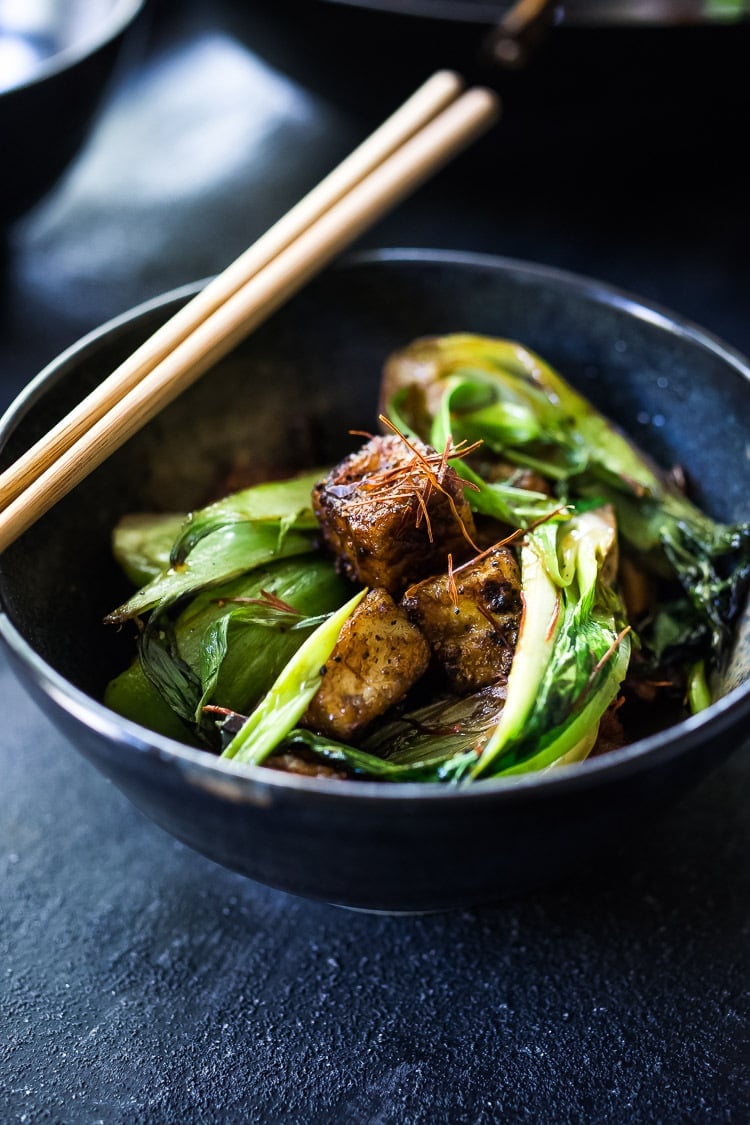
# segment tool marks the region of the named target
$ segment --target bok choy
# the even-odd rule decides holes
[[[612,511],[597,509],[575,514],[567,522],[550,522],[530,533],[521,548],[522,576],[525,606],[518,644],[508,680],[506,702],[500,718],[471,771],[472,776],[507,774],[543,769],[568,754],[586,757],[597,737],[599,721],[616,696],[628,667],[630,646],[624,606],[606,578],[613,573],[612,556],[617,547]]]
[[[547,770],[638,738],[646,710],[653,727],[710,705],[712,674],[725,654],[750,576],[750,524],[718,524],[698,509],[675,483],[541,358],[512,341],[457,335],[417,341],[387,361],[382,389],[384,437],[372,437],[337,466],[242,490],[190,514],[130,515],[114,530],[113,553],[138,590],[106,617],[109,624],[136,626],[136,657],[107,687],[105,702],[121,714],[166,735],[211,751],[229,762],[392,782],[462,784]]]
[[[707,518],[633,443],[535,353],[512,341],[459,334],[419,340],[391,358],[386,368],[383,393],[386,409],[422,438],[439,444],[449,432],[455,442],[482,440],[484,447],[511,465],[536,471],[551,481],[557,502],[588,496],[611,502],[616,510],[620,538],[646,568],[673,575],[682,592],[662,604],[640,634],[657,661],[694,654],[707,644],[725,650],[750,574],[750,524],[724,525]],[[517,505],[508,497],[506,518],[524,528],[541,510]],[[483,512],[493,491],[503,494],[507,487],[484,485],[484,492],[469,494],[470,503]],[[457,464],[456,471],[474,481],[471,470]]]

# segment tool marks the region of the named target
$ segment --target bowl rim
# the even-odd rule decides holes
[[[115,0],[112,9],[106,17],[95,27],[72,43],[44,59],[40,60],[29,76],[0,91],[0,99],[4,98],[38,85],[49,79],[70,69],[96,53],[119,36],[137,17],[145,6],[146,0]]]
[[[234,801],[258,802],[259,795],[281,790],[326,799],[334,797],[363,801],[456,801],[542,799],[572,788],[579,790],[616,780],[669,761],[704,743],[708,727],[713,741],[734,731],[737,749],[744,739],[735,735],[741,720],[750,718],[750,680],[741,683],[704,711],[661,731],[603,755],[564,767],[505,778],[486,778],[462,787],[421,782],[384,783],[376,781],[315,778],[227,761],[154,732],[120,716],[70,682],[41,657],[13,624],[0,598],[0,638],[39,688],[65,713],[118,748],[157,759],[185,775],[189,783],[230,796]],[[574,289],[580,296],[624,311],[692,342],[723,359],[750,383],[750,362],[737,350],[678,314],[603,281],[556,267],[503,256],[464,251],[411,248],[385,248],[349,254],[329,268],[337,270],[370,268],[374,265],[414,263],[424,265],[481,268]],[[9,405],[0,419],[0,453],[8,437],[45,390],[67,374],[83,353],[96,348],[104,338],[152,312],[188,299],[205,285],[206,279],[182,285],[141,303],[98,326],[63,351],[39,372]]]
[[[333,6],[368,12],[375,16],[397,16],[414,21],[427,20],[438,23],[479,26],[490,29],[496,26],[504,11],[498,8],[493,9],[487,0],[468,0],[464,3],[459,3],[455,0],[411,0],[406,8],[401,0],[325,0]],[[564,24],[566,28],[588,28],[667,27],[679,26],[681,22],[677,14],[671,17],[658,12],[652,13],[643,5],[644,10],[627,14],[598,13],[585,10],[559,13],[555,14],[554,27]],[[738,20],[729,16],[715,21],[703,18],[703,25],[734,25]],[[511,7],[510,0],[506,5],[505,12]]]

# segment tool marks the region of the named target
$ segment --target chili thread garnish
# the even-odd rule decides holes
[[[280,598],[271,591],[261,589],[261,597],[255,597],[239,596],[217,599],[216,604],[221,607],[228,604],[254,605],[281,613],[300,617],[304,615],[289,603]]]
[[[555,599],[555,605],[553,613],[545,635],[545,642],[547,643],[552,639],[559,617],[561,606],[561,600],[558,592]]]
[[[466,457],[481,447],[481,440],[468,445],[464,440],[455,446],[449,436],[442,452],[424,453],[384,415],[379,415],[380,422],[402,440],[412,455],[411,460],[403,464],[380,470],[364,476],[357,483],[360,496],[355,496],[347,502],[353,507],[370,504],[373,492],[381,492],[384,500],[396,503],[417,503],[416,527],[420,527],[424,520],[431,543],[433,538],[428,508],[434,490],[444,496],[464,538],[476,553],[479,549],[472,538],[458,510],[454,499],[446,484],[459,485],[461,489],[478,490],[477,486],[464,480],[448,462]],[[419,474],[426,478],[421,486],[412,479]]]
[[[455,581],[453,565],[453,558],[451,553],[449,553],[447,570],[448,578],[448,589],[451,602],[455,608],[458,608],[459,597],[457,585]]]
[[[545,515],[540,517],[526,528],[519,528],[504,538],[494,543],[456,568],[456,573],[475,564],[488,556],[497,549],[522,539],[530,532],[559,515],[569,511],[570,505],[565,504]]]
[[[488,622],[491,626],[504,645],[511,647],[509,640],[505,631],[489,609],[480,601],[476,601],[475,607],[479,612]],[[503,679],[499,675],[498,680]]]

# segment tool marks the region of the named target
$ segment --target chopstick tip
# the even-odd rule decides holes
[[[496,91],[489,87],[483,86],[478,86],[469,88],[463,96],[464,101],[470,99],[477,104],[477,110],[483,109],[487,116],[495,120],[499,119],[502,111],[502,100]]]
[[[463,91],[466,85],[464,77],[456,71],[449,68],[441,68],[433,74],[429,82],[438,83],[457,94]]]

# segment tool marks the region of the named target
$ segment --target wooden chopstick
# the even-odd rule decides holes
[[[173,335],[158,333],[162,341],[148,354],[160,357],[146,366],[143,358],[128,368],[124,382],[112,375],[102,401],[96,392],[0,477],[0,484],[10,498],[0,513],[0,552],[12,542],[154,416],[228,352],[362,232],[489,127],[497,118],[500,103],[492,92],[478,87],[465,93],[411,131],[365,173],[336,191],[336,199],[326,207],[319,205],[316,219],[297,220],[296,233],[243,281],[237,279],[245,270],[234,265],[220,277],[231,276],[223,295],[201,304],[196,320],[179,317],[179,331]],[[97,397],[93,413],[85,407],[92,397]],[[440,79],[443,99],[447,98],[448,85]],[[75,415],[75,426],[67,423]]]
[[[59,423],[0,476],[0,510],[13,500],[37,477],[53,463],[124,395],[253,276],[394,151],[457,97],[463,89],[462,77],[450,71],[439,71],[433,75],[377,129],[289,211],[196,296],[174,315]]]

